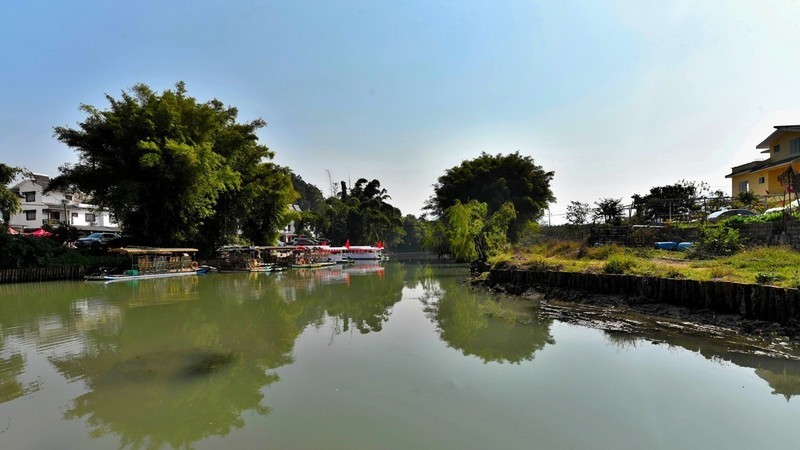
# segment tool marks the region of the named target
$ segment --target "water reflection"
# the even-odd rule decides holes
[[[135,447],[184,446],[211,435],[224,435],[244,425],[242,415],[246,410],[262,415],[269,414],[269,408],[263,405],[263,388],[277,381],[278,377],[269,370],[291,362],[293,342],[301,330],[296,321],[301,309],[296,305],[284,302],[274,288],[235,277],[220,277],[212,283],[172,284],[165,290],[156,284],[143,288],[144,284],[128,287],[134,293],[117,326],[96,328],[86,335],[82,353],[50,358],[51,362],[68,380],[83,380],[89,390],[74,400],[63,416],[67,419],[84,419],[94,438],[111,433],[119,436],[122,445]]]
[[[84,383],[88,391],[73,400],[62,415],[67,420],[83,420],[93,438],[115,434],[123,447],[185,447],[208,436],[225,435],[244,426],[243,413],[270,414],[266,388],[280,379],[273,370],[293,362],[292,353],[296,337],[308,326],[319,326],[332,316],[341,325],[334,332],[345,332],[352,328],[364,333],[379,331],[389,318],[391,309],[402,297],[404,270],[399,266],[386,277],[382,266],[373,264],[307,271],[294,271],[272,274],[234,274],[203,278],[192,277],[99,285],[83,284],[70,286],[78,290],[80,299],[52,304],[54,292],[36,292],[36,298],[49,298],[26,315],[17,316],[9,311],[3,312],[4,330],[29,328],[34,323],[53,322],[50,327],[37,327],[36,340],[46,339],[47,333],[68,336],[70,341],[79,343],[73,351],[60,351],[48,360],[65,379]],[[24,358],[13,354],[3,372],[5,400],[24,395],[29,389],[15,378],[24,372]],[[3,302],[1,306],[13,309],[14,302]]]
[[[31,392],[41,391],[40,400],[63,387],[46,385],[61,382],[79,390],[51,407],[62,419],[85,426],[92,438],[110,436],[129,447],[190,447],[204,438],[227,435],[245,426],[246,419],[268,416],[271,423],[288,406],[277,401],[280,386],[319,382],[319,378],[287,375],[282,384],[278,373],[289,374],[304,361],[300,353],[293,367],[297,339],[309,328],[330,327],[332,335],[348,332],[366,334],[381,332],[406,292],[412,292],[421,303],[424,317],[419,314],[417,301],[407,298],[397,311],[414,312],[416,322],[425,325],[419,336],[438,336],[449,347],[485,363],[512,363],[502,370],[525,371],[538,352],[556,342],[551,333],[554,315],[545,313],[546,304],[493,295],[467,287],[463,282],[465,267],[404,264],[361,264],[352,266],[268,274],[243,273],[103,285],[87,283],[51,283],[0,286],[0,405],[6,404],[11,415]],[[624,332],[606,331],[607,342],[621,348],[654,343],[691,350],[711,359],[751,368],[778,394],[788,398],[800,392],[799,362],[765,355],[744,338],[693,335],[684,329],[643,325]],[[382,378],[391,387],[393,372],[399,372],[390,356],[376,372],[354,348],[339,348],[339,354],[350,363],[364,363],[363,383],[369,386],[372,378]],[[407,346],[395,344],[409,355],[422,356],[420,370],[424,370],[424,356],[439,361],[433,349],[457,357],[436,340],[426,349],[422,339]],[[336,389],[330,395],[343,405],[358,399],[359,392],[350,392],[346,398]],[[359,343],[376,342],[398,330],[390,328]],[[42,366],[47,366],[53,375],[38,377]],[[15,424],[32,418],[14,416]],[[374,392],[383,392],[383,384],[376,384]],[[425,386],[427,375],[415,383]]]
[[[728,330],[712,328],[702,331],[696,331],[696,325],[689,325],[663,319],[654,319],[645,317],[629,316],[623,320],[628,331],[608,330],[604,331],[607,341],[613,345],[623,349],[640,345],[666,345],[695,352],[712,361],[732,363],[737,366],[755,369],[754,373],[767,382],[773,390],[772,394],[784,396],[787,401],[793,396],[800,394],[800,356],[797,349],[783,349],[780,355],[776,355],[768,348],[769,344],[755,338],[736,334]],[[594,318],[595,324],[603,327],[605,323]],[[611,321],[612,326],[617,325]]]
[[[442,339],[448,346],[460,350],[463,354],[476,356],[485,362],[505,362],[516,363],[533,360],[535,353],[549,344],[556,344],[549,331],[552,321],[539,319],[535,304],[525,300],[491,296],[483,291],[470,289],[463,284],[463,267],[459,270],[451,269],[449,276],[439,275],[435,277],[431,267],[420,269],[418,276],[425,293],[421,299],[426,314],[437,326]]]

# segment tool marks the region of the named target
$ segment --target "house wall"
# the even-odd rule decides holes
[[[785,132],[781,137],[781,138],[772,143],[769,154],[770,156],[770,160],[778,160],[783,159],[790,156],[790,142],[792,139],[800,137],[800,132]],[[775,145],[780,145],[780,151],[775,154],[774,150]]]
[[[83,203],[76,197],[68,199],[64,192],[54,191],[43,195],[43,187],[31,180],[23,180],[12,188],[20,193],[21,197],[20,202],[21,212],[14,215],[10,218],[9,224],[13,227],[23,227],[27,229],[39,228],[46,223],[56,225],[58,221],[65,221],[74,226],[97,227],[118,227],[117,223],[113,221],[109,213],[102,211],[97,211],[93,205]],[[30,202],[23,195],[27,192],[34,192],[34,198]],[[32,212],[33,218],[28,220],[28,212]]]
[[[778,180],[778,176],[786,170],[786,166],[783,167],[754,173],[747,173],[736,175],[731,178],[732,195],[737,196],[741,191],[739,186],[742,181],[748,181],[750,190],[759,195],[776,194],[782,193],[785,190]],[[768,152],[770,161],[779,161],[795,155],[791,155],[791,141],[796,138],[800,138],[800,132],[788,131],[782,134],[780,138],[772,142]],[[796,172],[800,168],[800,164],[796,163],[792,165]],[[764,183],[758,183],[761,177],[765,178]],[[779,145],[779,151],[775,152],[775,145]]]

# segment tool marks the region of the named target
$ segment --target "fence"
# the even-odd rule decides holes
[[[35,282],[44,281],[67,280],[81,280],[87,273],[91,273],[94,269],[93,267],[81,266],[74,266],[72,267],[27,268],[19,269],[6,269],[0,270],[0,284],[7,283]]]

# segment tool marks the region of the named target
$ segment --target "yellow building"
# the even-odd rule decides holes
[[[741,192],[750,190],[759,195],[780,194],[784,193],[784,188],[778,180],[778,176],[785,172],[791,164],[796,172],[800,172],[800,125],[786,125],[784,126],[775,126],[775,131],[756,147],[765,154],[769,154],[768,158],[733,167],[731,173],[725,176],[732,179],[732,195],[736,196]]]

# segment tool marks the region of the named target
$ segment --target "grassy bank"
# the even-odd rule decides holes
[[[710,259],[690,259],[685,253],[643,248],[626,248],[614,245],[599,247],[589,247],[573,241],[553,241],[516,249],[494,258],[490,262],[497,268],[515,268],[533,270],[558,270],[578,272],[626,274],[636,275],[699,280],[717,280],[734,282],[766,284],[800,289],[800,253],[788,247],[763,247],[744,250],[732,256]]]

